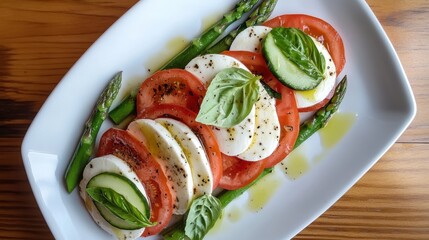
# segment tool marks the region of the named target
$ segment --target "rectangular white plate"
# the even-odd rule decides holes
[[[392,46],[381,26],[364,0],[347,1],[341,0],[280,0],[272,16],[288,13],[302,13],[317,16],[332,24],[340,33],[346,46],[347,64],[343,72],[348,75],[349,83],[348,91],[340,109],[343,112],[357,114],[357,120],[342,141],[329,151],[322,161],[296,181],[285,180],[265,207],[257,213],[245,213],[245,217],[227,227],[208,236],[213,239],[259,239],[282,239],[291,238],[314,220],[336,201],[381,157],[407,127],[416,113],[415,101],[404,71]],[[52,93],[34,120],[25,137],[22,147],[22,155],[28,177],[38,204],[55,238],[60,239],[106,239],[110,237],[96,226],[85,209],[76,191],[68,195],[63,184],[64,172],[80,135],[83,124],[89,115],[98,96],[110,78],[118,71],[124,70],[124,85],[119,98],[140,82],[148,73],[147,68],[162,53],[164,57],[174,54],[165,50],[171,40],[179,37],[189,39],[199,35],[209,20],[215,19],[231,8],[234,3],[229,0],[183,0],[179,1],[161,0],[145,0],[139,2],[101,36],[64,77]],[[303,145],[308,149],[317,142],[317,134]],[[102,132],[110,125],[105,123]],[[246,201],[244,196],[237,201]]]

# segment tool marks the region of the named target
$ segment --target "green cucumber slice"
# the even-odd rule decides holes
[[[146,198],[132,181],[125,177],[121,175],[114,173],[107,172],[103,172],[93,177],[87,184],[87,188],[96,187],[101,187],[110,188],[122,195],[126,198],[128,202],[138,209],[138,210],[149,218],[150,214],[150,210],[148,202]],[[132,230],[139,229],[142,228],[136,225],[125,221],[114,214],[100,203],[94,202],[94,203],[101,215],[108,223],[117,228],[127,230]]]
[[[315,78],[309,75],[296,65],[297,64],[287,57],[285,55],[274,37],[272,32],[270,32],[263,41],[262,46],[262,50],[263,54],[267,61],[268,66],[271,71],[284,85],[296,90],[309,90],[313,89],[321,82],[322,78]],[[277,30],[276,28],[271,31]]]

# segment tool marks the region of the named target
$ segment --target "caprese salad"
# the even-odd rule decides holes
[[[345,64],[344,45],[338,32],[327,22],[312,16],[298,14],[277,16],[259,26],[248,27],[237,35],[228,50],[218,54],[205,54],[195,57],[182,69],[169,69],[156,72],[141,84],[136,100],[137,117],[125,129],[111,128],[102,134],[95,156],[85,166],[79,185],[79,193],[94,221],[103,229],[119,239],[130,239],[158,234],[169,225],[173,215],[193,216],[191,205],[214,200],[201,198],[212,195],[215,189],[233,190],[242,188],[256,179],[266,169],[274,166],[281,161],[293,150],[300,128],[300,113],[315,111],[323,107],[333,96],[338,76]],[[200,240],[205,233],[191,234],[187,237]]]

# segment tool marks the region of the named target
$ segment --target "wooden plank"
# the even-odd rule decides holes
[[[429,235],[429,185],[427,184],[429,180],[427,159],[429,148],[428,144],[416,144],[402,143],[396,145],[349,191],[331,208],[298,235],[296,239],[342,239],[346,238],[361,239],[428,239]]]

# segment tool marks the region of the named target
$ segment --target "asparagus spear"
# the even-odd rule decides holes
[[[344,77],[337,86],[334,94],[330,101],[322,108],[317,111],[312,118],[309,119],[302,123],[300,127],[300,131],[297,139],[294,146],[294,150],[296,148],[317,131],[322,128],[326,125],[333,114],[337,111],[342,100],[345,94],[347,87],[347,76]]]
[[[204,52],[207,53],[219,53],[223,51],[228,50],[236,36],[242,31],[248,27],[260,24],[264,22],[268,19],[272,12],[278,0],[265,0],[252,13],[244,23],[240,24],[240,26],[231,32],[221,40],[217,43]]]
[[[240,0],[232,11],[224,15],[222,19],[217,22],[200,36],[199,38],[193,40],[185,49],[164,65],[160,69],[184,68],[189,61],[200,54],[210,45],[223,33],[225,32],[226,28],[239,19],[247,12],[251,10],[260,0]],[[122,101],[117,107],[113,109],[109,115],[114,123],[118,124],[135,111],[135,99],[138,92],[133,92]]]
[[[262,178],[273,171],[273,168],[267,168],[258,176],[259,177],[246,186],[239,189],[226,191],[221,192],[218,198],[220,200],[222,209],[226,207],[229,203],[249,189],[252,186],[260,179]],[[166,240],[182,240],[187,239],[186,235],[185,234],[185,221],[178,221],[177,223],[171,226],[166,230],[162,233],[163,239]]]
[[[230,25],[234,22],[240,19],[244,14],[252,9],[258,2],[258,0],[240,0],[232,11],[224,15],[223,18],[216,23],[198,38],[193,40],[181,53],[164,65],[161,69],[180,68],[184,68],[188,62],[198,55],[204,50],[222,34],[226,29]]]
[[[294,146],[295,149],[306,140],[313,134],[325,126],[333,114],[337,111],[342,100],[345,94],[347,87],[347,77],[344,77],[340,82],[336,88],[334,95],[330,101],[322,108],[315,113],[312,118],[306,121],[301,125],[299,135],[297,140]],[[261,179],[268,174],[272,172],[272,168],[268,168],[263,171],[260,176],[251,183],[242,188],[235,190],[229,191],[227,190],[222,192],[218,197],[221,202],[223,209],[232,201],[237,198],[255,184]],[[181,240],[186,239],[184,228],[185,227],[183,221],[179,221],[179,222],[169,228],[162,233],[163,238],[166,240]]]
[[[65,175],[65,179],[67,191],[72,192],[81,178],[84,168],[93,152],[94,147],[97,135],[103,122],[106,118],[110,107],[117,95],[121,85],[122,75],[122,71],[116,74],[103,91],[99,98],[93,111],[86,123],[80,140],[67,169]]]

